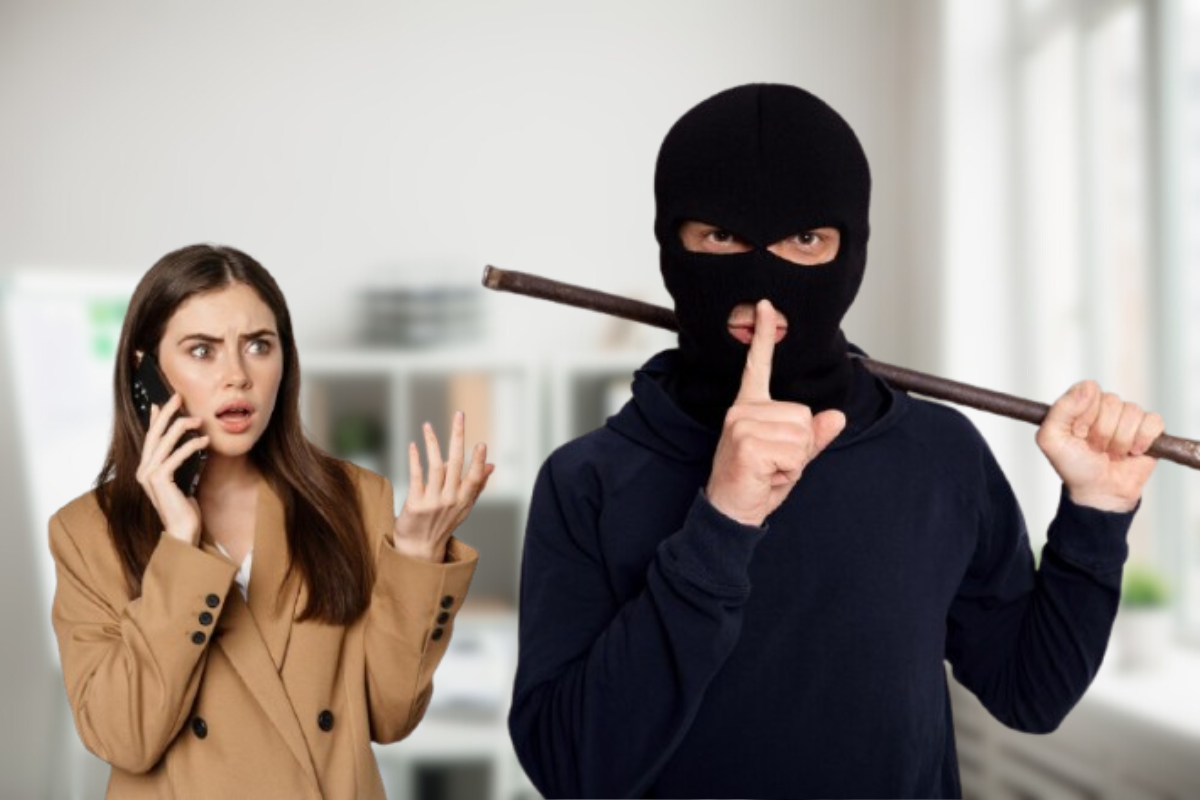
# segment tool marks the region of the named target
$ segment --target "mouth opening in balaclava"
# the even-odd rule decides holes
[[[788,318],[787,335],[775,346],[771,384],[772,398],[804,403],[816,411],[845,406],[853,373],[840,323],[855,297],[865,268],[869,221],[870,172],[865,155],[850,126],[824,102],[797,87],[759,83],[726,90],[694,107],[673,126],[660,149],[655,180],[657,215],[655,227],[663,276],[678,318],[683,366],[676,389],[685,408],[704,423],[719,425],[738,392],[748,346],[731,337],[726,324],[734,306],[766,298]],[[837,227],[842,241],[831,262],[815,266],[798,266],[766,250],[789,236],[822,227]],[[719,227],[753,246],[749,253],[719,254],[688,252],[680,242],[679,227],[689,219]]]

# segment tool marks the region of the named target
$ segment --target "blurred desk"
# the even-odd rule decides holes
[[[1090,688],[1084,702],[1106,706],[1114,712],[1159,728],[1191,745],[1193,758],[1200,759],[1200,652],[1176,646],[1171,650],[1164,662],[1151,668],[1134,671],[1124,671],[1107,661]]]
[[[425,718],[410,737],[394,744],[373,746],[389,799],[438,800],[456,798],[475,800],[536,800],[539,796],[522,771],[509,738],[507,720],[516,662],[516,613],[491,609],[475,613],[465,611],[457,618],[452,642],[434,678],[434,696]]]
[[[1163,664],[1137,671],[1122,671],[1115,663],[1107,662],[1084,697],[1056,732],[1041,737],[1009,730],[993,719],[973,695],[950,678],[964,797],[997,800],[1008,798],[1095,798],[1103,800],[1189,800],[1200,796],[1200,690],[1200,655],[1176,649]]]
[[[510,743],[505,718],[471,722],[427,717],[410,737],[394,745],[374,746],[389,799],[417,798],[427,800],[432,795],[445,798],[469,798],[481,800],[513,800],[539,797],[524,775]],[[431,791],[428,787],[431,780],[437,788]]]

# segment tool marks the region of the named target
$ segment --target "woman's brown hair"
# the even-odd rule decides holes
[[[157,513],[135,477],[145,435],[131,393],[137,351],[157,353],[168,322],[180,305],[191,297],[241,283],[251,287],[274,314],[285,363],[272,418],[249,455],[284,503],[290,560],[289,575],[295,570],[308,588],[308,600],[300,618],[347,625],[362,616],[369,603],[374,576],[372,557],[355,486],[343,463],[321,451],[303,436],[299,410],[300,369],[290,317],[283,294],[270,274],[250,256],[230,247],[195,244],[165,255],[146,273],[134,291],[122,328],[114,373],[114,421],[111,444],[94,489],[134,597],[140,595],[143,572],[161,536],[162,525]]]

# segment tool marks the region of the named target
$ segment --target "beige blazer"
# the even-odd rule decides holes
[[[377,579],[368,613],[349,627],[295,621],[307,598],[298,578],[284,581],[288,560],[282,503],[265,481],[260,481],[253,560],[247,604],[233,582],[236,566],[211,546],[192,547],[164,536],[147,564],[141,597],[132,601],[102,513],[91,492],[66,505],[50,520],[50,547],[56,562],[57,582],[52,614],[68,697],[80,737],[89,750],[112,765],[109,798],[384,798],[384,790],[369,742],[392,742],[406,737],[420,721],[432,694],[432,676],[450,641],[454,616],[463,602],[478,556],[472,548],[452,539],[446,564],[423,563],[397,554],[389,545],[394,520],[392,487],[384,477],[354,469],[366,523],[377,557]]]

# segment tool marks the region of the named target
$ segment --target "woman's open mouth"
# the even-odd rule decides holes
[[[253,417],[255,412],[254,408],[250,403],[242,401],[236,401],[224,405],[217,410],[216,417],[222,429],[229,433],[238,434],[243,433],[251,427]]]

